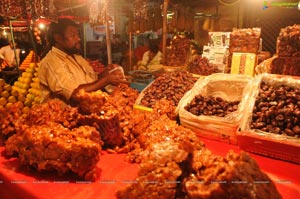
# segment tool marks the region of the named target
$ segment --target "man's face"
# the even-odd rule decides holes
[[[78,30],[76,27],[72,26],[68,26],[65,31],[62,37],[62,41],[60,43],[63,48],[64,49],[66,53],[71,54],[75,54],[80,52],[81,48],[80,43],[80,39],[79,35]]]

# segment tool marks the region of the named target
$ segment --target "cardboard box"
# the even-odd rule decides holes
[[[242,134],[238,133],[237,137],[238,145],[241,149],[247,151],[261,155],[283,160],[295,163],[300,164],[300,150],[299,143],[289,142],[288,140],[284,141],[280,141],[275,138],[273,140],[266,137],[258,133],[256,134],[252,132],[243,131]]]
[[[254,76],[254,70],[257,64],[257,55],[253,53],[233,53],[232,57],[231,66],[231,74],[238,74]]]

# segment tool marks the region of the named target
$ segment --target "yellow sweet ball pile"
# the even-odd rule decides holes
[[[23,109],[24,105],[24,100],[21,99],[24,99],[21,94],[16,90],[12,90],[12,86],[6,83],[5,80],[0,78],[0,110],[5,110],[5,109],[10,107],[14,104],[17,104],[20,109]]]
[[[30,67],[32,63],[36,62],[37,61],[36,58],[37,58],[36,53],[33,52],[35,51],[30,51],[21,64],[19,68],[19,69],[23,71]]]
[[[32,81],[34,70],[34,68],[27,68],[21,75],[14,84],[12,88],[14,90],[15,90],[24,95],[27,95],[28,91],[29,87],[30,89],[30,84]]]
[[[36,104],[40,103],[41,99],[41,94],[39,86],[38,71],[39,67],[39,63],[33,63],[35,62],[31,63],[29,67],[24,71],[19,79],[15,82],[14,86],[16,86],[12,89],[15,89],[25,95],[25,106],[27,106],[31,107],[32,104]]]
[[[39,87],[38,71],[39,63],[35,63],[33,61],[25,71],[24,71],[13,85],[13,86],[6,84],[4,85],[9,85],[5,87],[9,87],[11,88],[2,89],[7,92],[3,92],[3,99],[0,99],[0,110],[1,108],[1,103],[4,108],[6,108],[12,105],[8,103],[18,103],[22,109],[22,113],[27,113],[30,109],[33,104],[39,104],[41,100],[41,93]],[[8,89],[9,91],[6,90]]]
[[[38,71],[39,67],[39,63],[37,63],[34,68],[33,74],[33,78],[30,80],[32,80],[30,84],[30,88],[28,90],[28,94],[26,96],[26,100],[30,102],[32,103],[30,104],[39,104],[41,100],[41,93],[39,85]]]

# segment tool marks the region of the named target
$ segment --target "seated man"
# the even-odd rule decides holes
[[[1,48],[0,50],[0,54],[1,70],[12,70],[16,68],[20,61],[20,49],[18,48],[16,42],[14,45],[12,41],[10,41],[8,45]]]
[[[143,56],[142,60],[138,62],[136,67],[134,68],[137,70],[145,70],[151,72],[159,71],[162,67],[161,60],[162,62],[162,54],[160,50],[159,49],[159,45],[156,45],[158,44],[154,42],[149,44],[149,50],[144,53]]]

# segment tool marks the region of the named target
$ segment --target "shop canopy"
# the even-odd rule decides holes
[[[35,18],[43,16],[43,17],[50,18],[60,15],[89,16],[89,11],[88,6],[94,2],[103,2],[106,0],[0,0],[0,16],[7,17],[13,19],[20,19]],[[216,5],[220,1],[229,2],[227,3],[238,1],[240,0],[184,0],[186,1],[178,0],[168,0],[170,4],[180,4],[186,6],[203,6]],[[143,2],[147,2],[147,4],[159,3],[163,4],[164,0],[123,0],[124,5],[125,4],[131,5],[139,1]],[[111,5],[115,4],[119,4],[119,0],[108,0]]]

